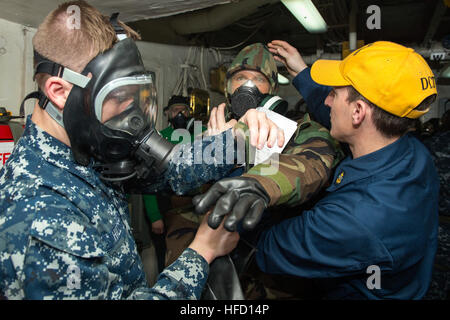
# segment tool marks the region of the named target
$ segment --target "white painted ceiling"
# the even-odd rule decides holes
[[[120,12],[120,19],[126,22],[163,17],[201,9],[213,6],[232,2],[234,0],[88,0],[89,3],[101,11],[103,14],[108,15],[115,12]],[[42,22],[43,18],[59,4],[68,0],[0,0],[0,18],[32,27],[36,27]]]

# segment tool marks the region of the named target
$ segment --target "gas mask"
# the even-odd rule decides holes
[[[172,125],[174,129],[186,129],[189,131],[193,130],[194,117],[187,117],[184,115],[182,111],[180,111],[175,117],[169,120],[169,121]]]
[[[250,80],[249,80],[235,90],[235,91],[230,97],[231,112],[232,118],[237,120],[243,116],[249,109],[260,107],[264,107],[283,115],[287,112],[288,105],[287,101],[284,100],[277,96],[266,94],[262,94],[254,83]]]
[[[151,76],[145,69],[139,51],[133,39],[122,36],[125,32],[117,22],[117,15],[113,15],[111,21],[118,35],[119,41],[110,49],[100,54],[90,61],[81,73],[77,73],[35,53],[37,64],[35,73],[45,73],[60,77],[74,85],[67,99],[62,114],[49,100],[42,91],[30,94],[26,98],[38,98],[40,106],[46,110],[53,119],[65,128],[71,143],[71,147],[75,161],[85,166],[94,161],[94,166],[103,180],[113,182],[122,182],[132,178],[144,179],[161,174],[169,162],[173,145],[158,134],[155,127],[157,113],[155,84]]]

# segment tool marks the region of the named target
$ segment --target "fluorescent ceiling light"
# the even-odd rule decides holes
[[[284,76],[282,74],[278,73],[278,83],[281,85],[285,85],[290,83],[290,80]]]
[[[446,64],[448,65],[444,66],[441,72],[440,77],[445,78],[450,78],[450,64]]]
[[[314,5],[311,0],[280,0],[287,8],[305,28],[305,29],[311,33],[323,33],[327,31],[327,27],[326,23],[315,6]]]

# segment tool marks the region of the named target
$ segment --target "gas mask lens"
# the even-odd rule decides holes
[[[150,75],[142,75],[115,79],[103,87],[98,94],[95,100],[95,110],[97,119],[110,129],[122,131],[132,135],[135,135],[147,127],[154,128],[156,121],[157,114],[156,97],[156,91],[152,79]]]

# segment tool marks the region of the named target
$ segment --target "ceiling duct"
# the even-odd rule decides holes
[[[210,9],[185,14],[173,17],[170,23],[175,32],[180,35],[184,35],[214,31],[219,30],[239,20],[256,12],[260,7],[265,5],[279,2],[279,0],[241,0],[241,1],[229,4],[217,6]]]
[[[450,50],[444,48],[441,43],[435,42],[430,43],[431,48],[427,48],[422,46],[406,45],[407,47],[411,47],[416,52],[426,59],[434,60],[438,60],[442,62],[446,62],[450,60]],[[312,65],[316,61],[320,59],[331,60],[342,60],[342,53],[324,53],[319,51],[315,54],[307,55],[302,55],[302,58],[307,65]],[[284,64],[278,61],[276,61],[277,67],[284,67]]]

